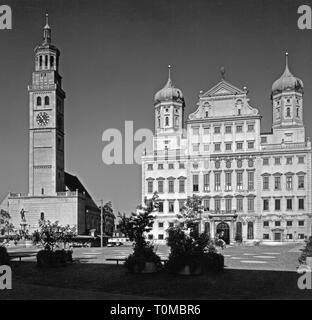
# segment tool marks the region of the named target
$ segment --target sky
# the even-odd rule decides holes
[[[52,29],[52,43],[61,50],[60,73],[63,78],[63,87],[67,96],[65,102],[66,170],[78,176],[96,200],[112,201],[115,212],[131,212],[140,203],[141,175],[140,165],[105,165],[102,160],[102,151],[107,143],[102,142],[102,134],[106,129],[115,128],[124,132],[125,121],[134,121],[134,129],[147,128],[153,130],[154,120],[153,96],[167,81],[167,65],[172,65],[172,78],[175,85],[182,90],[186,101],[186,115],[195,111],[199,90],[208,90],[220,80],[220,67],[225,66],[226,80],[239,87],[247,86],[249,90],[250,104],[258,109],[263,116],[262,132],[271,130],[272,114],[270,97],[272,83],[283,74],[285,63],[285,50],[289,51],[289,65],[292,73],[303,80],[305,86],[304,105],[304,117],[308,137],[312,132],[311,120],[312,84],[312,30],[299,30],[297,26],[297,8],[305,2],[293,0],[170,0],[32,0],[5,0],[5,4],[10,5],[13,12],[13,30],[0,30],[0,112],[0,199],[8,192],[28,192],[28,115],[29,111],[27,85],[31,84],[31,77],[34,67],[34,47],[42,41],[42,30],[45,12],[49,12],[49,23]]]

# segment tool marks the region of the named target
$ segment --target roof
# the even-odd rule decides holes
[[[66,189],[67,187],[69,191],[74,191],[78,190],[79,193],[85,193],[86,196],[91,199],[91,197],[87,190],[86,189],[80,181],[77,176],[72,175],[66,172],[65,173],[65,183]]]

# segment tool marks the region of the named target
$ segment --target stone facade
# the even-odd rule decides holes
[[[51,44],[51,30],[47,20],[43,32],[43,42],[35,48],[35,69],[32,75],[32,83],[28,86],[29,98],[29,190],[27,194],[11,193],[3,200],[1,207],[6,208],[12,218],[12,222],[17,229],[25,227],[30,233],[37,229],[39,220],[59,221],[61,225],[67,225],[76,226],[79,235],[87,234],[92,229],[100,230],[100,211],[78,178],[65,172],[64,167],[65,152],[64,135],[64,105],[65,93],[62,88],[62,78],[59,73],[59,62],[60,50]]]
[[[142,159],[142,200],[151,198],[156,190],[162,203],[156,218],[153,229],[147,236],[159,243],[164,243],[167,235],[167,229],[178,221],[177,215],[187,198],[195,194],[202,198],[201,230],[207,232],[213,238],[217,233],[223,235],[225,241],[232,242],[241,238],[244,242],[265,241],[302,241],[311,234],[312,223],[311,178],[311,139],[306,139],[303,121],[303,82],[291,74],[286,60],[285,72],[272,86],[273,127],[270,133],[261,133],[261,116],[258,110],[250,105],[247,88],[240,89],[225,80],[223,72],[221,81],[209,90],[200,94],[196,111],[188,116],[185,127],[183,117],[185,103],[182,92],[173,86],[170,74],[167,84],[155,96],[155,127],[154,148],[152,153],[144,155]]]

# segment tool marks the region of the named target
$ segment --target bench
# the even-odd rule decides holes
[[[27,252],[20,253],[10,252],[8,253],[11,260],[12,259],[19,258],[19,260],[20,262],[22,258],[35,256],[38,253],[36,252],[29,252],[25,253]]]
[[[120,261],[124,262],[126,259],[127,258],[106,258],[106,261],[116,261],[116,262],[118,266]],[[164,263],[169,259],[161,259],[161,262]]]

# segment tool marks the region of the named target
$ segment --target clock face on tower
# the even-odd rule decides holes
[[[41,112],[37,115],[36,120],[39,126],[46,126],[49,122],[49,115],[45,112]]]

